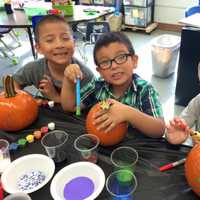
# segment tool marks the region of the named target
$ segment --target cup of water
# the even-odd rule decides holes
[[[74,146],[77,151],[78,151],[79,155],[81,161],[88,161],[93,163],[97,163],[98,151],[98,147],[100,142],[98,137],[94,135],[90,134],[84,134],[80,136],[74,141]]]
[[[15,193],[11,194],[2,200],[31,200],[30,196],[29,195],[25,193],[19,192],[20,193]]]
[[[4,171],[11,162],[9,150],[9,142],[7,140],[1,139],[0,140],[0,174]]]
[[[68,142],[68,135],[65,131],[59,130],[53,130],[55,131],[51,131],[44,136],[41,141],[41,143],[45,149],[49,157],[53,159],[55,161],[53,162],[59,163],[67,159],[68,145],[67,140]]]

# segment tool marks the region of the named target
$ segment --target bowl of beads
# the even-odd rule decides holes
[[[69,165],[60,170],[54,177],[51,183],[50,189],[51,195],[52,196],[54,200],[66,200],[64,199],[71,200],[93,200],[97,198],[101,192],[104,186],[105,182],[105,175],[102,169],[97,165],[93,163],[89,162],[81,161],[83,162],[77,162]]]
[[[55,165],[53,160],[47,156],[40,154],[31,154],[19,158],[14,161],[7,167],[2,174],[1,179],[2,184],[5,191],[9,193],[16,193],[18,192],[31,193],[41,188],[46,184],[47,184],[53,175],[55,170]]]

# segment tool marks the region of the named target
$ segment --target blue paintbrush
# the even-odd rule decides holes
[[[80,107],[80,79],[77,79],[76,82],[76,115],[79,116],[80,116],[81,112]]]

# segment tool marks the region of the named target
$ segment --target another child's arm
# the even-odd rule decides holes
[[[168,125],[166,125],[166,130],[167,128],[165,135],[168,142],[172,144],[180,144],[184,142],[188,137],[190,133],[190,129],[189,128],[184,120],[178,117],[176,117],[168,123],[170,124]]]
[[[95,116],[95,123],[98,127],[98,129],[105,129],[106,132],[108,132],[113,128],[119,123],[124,122],[129,122],[132,126],[136,128],[142,132],[146,135],[150,137],[154,137],[155,138],[160,137],[163,135],[165,126],[164,125],[164,120],[160,118],[156,118],[146,114],[130,106],[126,105],[123,104],[117,101],[112,99],[113,100],[110,100],[112,104],[109,110],[107,111],[102,111],[98,112]]]
[[[67,66],[64,72],[63,85],[62,84],[61,95],[61,102],[63,109],[67,111],[74,112],[76,109],[76,98],[75,89],[76,79],[79,78],[82,80],[83,76],[83,75],[80,69],[79,65],[75,64],[69,64],[71,65]]]

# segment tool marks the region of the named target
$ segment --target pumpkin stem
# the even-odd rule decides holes
[[[3,82],[5,94],[6,99],[7,98],[16,96],[17,92],[15,91],[14,84],[14,80],[12,76],[10,75],[6,75],[8,76],[3,77]]]

